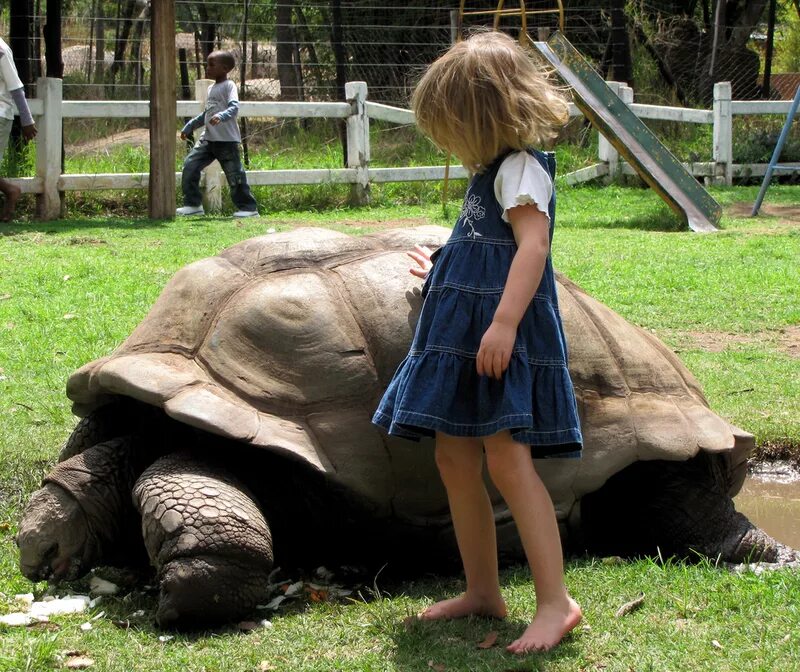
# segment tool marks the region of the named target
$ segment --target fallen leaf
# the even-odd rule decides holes
[[[7,300],[11,298],[13,296],[10,294],[3,294],[1,295],[0,296],[0,300]]]
[[[90,593],[94,595],[113,595],[119,592],[119,586],[98,576],[93,576],[89,583]]]
[[[162,635],[158,637],[158,640],[163,643],[167,642],[175,638],[174,637],[173,635]]]
[[[237,624],[237,628],[242,631],[249,632],[255,630],[259,627],[259,624],[253,621],[242,621]]]
[[[299,581],[287,586],[283,594],[287,597],[292,596],[296,594],[303,589],[303,582]]]
[[[72,313],[67,313],[63,315],[63,319],[65,320],[69,320],[76,319],[77,317],[77,315]]]
[[[446,669],[445,665],[438,663],[434,663],[432,659],[428,661],[428,666],[431,668],[436,672],[444,672]]]
[[[0,523],[0,531],[4,532],[10,530],[10,524],[6,522],[2,522],[4,523]],[[1,380],[3,378],[1,377],[0,377]]]
[[[123,620],[115,619],[111,621],[111,624],[120,629],[130,629],[131,625],[129,620]]]
[[[603,557],[601,561],[603,565],[616,565],[623,564],[624,562],[623,558],[619,556],[606,556],[608,557]]]
[[[258,672],[270,672],[277,669],[274,665],[266,661],[261,661],[258,668]]]
[[[790,634],[786,634],[782,639],[783,642],[787,642],[790,641],[791,637],[791,635]]]
[[[715,640],[712,640],[711,643],[715,648],[722,649],[724,648],[719,641]]]
[[[63,276],[63,281],[68,281],[71,277],[72,276],[68,275],[69,274]]]
[[[631,601],[624,604],[619,608],[615,614],[615,618],[619,618],[628,614],[632,612],[641,607],[644,602],[645,596],[643,592],[638,595],[638,597]]]
[[[328,591],[324,589],[318,590],[310,589],[308,591],[309,597],[312,602],[324,602],[328,600],[329,596]]]
[[[92,658],[86,657],[77,657],[69,659],[65,664],[66,669],[74,669],[79,670],[86,669],[95,664]]]
[[[484,649],[488,649],[494,646],[497,640],[498,636],[498,631],[489,631],[483,641],[477,644],[477,648]]]
[[[82,624],[81,623],[80,629],[83,631],[87,631],[92,630],[93,626],[90,622],[86,622]]]

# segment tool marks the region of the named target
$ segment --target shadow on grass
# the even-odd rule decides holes
[[[577,633],[570,633],[556,648],[549,652],[518,655],[506,651],[506,647],[523,633],[529,622],[517,617],[501,620],[472,617],[453,621],[421,621],[417,619],[409,619],[395,624],[388,633],[394,643],[393,665],[400,672],[417,672],[435,670],[502,670],[506,672],[518,672],[547,669],[554,662],[565,657],[576,658],[578,651]],[[495,644],[482,648],[478,644],[487,645],[496,634]]]
[[[29,233],[39,233],[48,235],[99,228],[112,228],[118,230],[136,230],[164,228],[174,220],[127,219],[119,217],[97,218],[68,219],[51,221],[17,221],[6,223],[0,223],[0,236],[11,236]]]
[[[522,635],[534,615],[510,606],[511,612],[506,619],[475,617],[445,621],[423,621],[411,613],[398,613],[398,608],[379,612],[384,615],[373,625],[392,641],[392,668],[400,672],[429,672],[433,670],[495,670],[505,672],[526,672],[549,669],[554,662],[564,658],[575,659],[579,658],[581,630],[580,626],[566,636],[551,652],[516,655],[506,651],[506,647]],[[417,582],[393,584],[386,595],[402,595],[415,600],[436,601],[453,597],[464,588],[459,571],[455,574],[427,575]],[[527,569],[512,569],[502,571],[503,583],[518,572],[527,578]]]

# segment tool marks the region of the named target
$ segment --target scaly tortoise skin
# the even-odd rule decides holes
[[[434,464],[432,442],[414,443],[387,436],[369,421],[377,402],[408,348],[421,303],[420,281],[409,274],[406,252],[415,244],[442,245],[450,231],[437,227],[418,227],[356,237],[310,227],[248,240],[182,269],[170,281],[144,320],[114,353],[83,366],[71,376],[66,390],[77,415],[83,417],[41,490],[34,493],[24,515],[18,539],[22,571],[32,579],[76,577],[101,562],[129,564],[146,551],[161,586],[158,620],[163,626],[225,620],[241,616],[264,598],[268,574],[274,562],[318,563],[338,559],[387,561],[404,568],[457,559],[445,496]],[[740,562],[755,554],[775,560],[789,552],[735,512],[730,498],[740,488],[754,439],[711,412],[696,380],[659,339],[629,323],[560,275],[558,289],[585,442],[583,459],[536,461],[553,500],[565,545],[574,550],[618,554],[707,555]],[[492,484],[500,551],[505,561],[522,555],[510,515]]]

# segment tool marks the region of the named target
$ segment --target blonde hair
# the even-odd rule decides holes
[[[454,45],[428,68],[413,92],[411,103],[418,127],[440,148],[457,156],[469,171],[480,174],[504,151],[525,149],[530,146],[539,146],[555,138],[559,129],[568,121],[568,108],[566,100],[543,68],[538,67],[529,54],[512,38],[500,32],[479,32]]]

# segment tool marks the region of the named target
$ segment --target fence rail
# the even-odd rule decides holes
[[[366,202],[370,183],[445,179],[445,166],[399,167],[370,167],[369,127],[371,118],[405,126],[414,123],[414,114],[409,110],[367,101],[367,84],[349,81],[346,86],[346,102],[242,102],[239,114],[244,117],[329,118],[347,120],[348,166],[340,169],[257,170],[247,172],[250,185],[265,186],[335,183],[350,184],[354,202]],[[40,97],[28,101],[40,129],[36,145],[36,177],[11,179],[23,192],[37,194],[37,215],[44,220],[61,217],[63,192],[122,189],[147,189],[150,176],[142,173],[61,174],[62,123],[64,118],[148,118],[150,113],[150,101],[63,101],[61,79],[40,78],[37,87]],[[712,161],[684,164],[691,173],[709,183],[730,185],[736,176],[759,176],[765,173],[767,164],[733,164],[733,116],[761,114],[786,115],[792,101],[732,101],[730,83],[724,82],[715,85],[713,109],[709,110],[634,104],[632,89],[617,83],[611,83],[622,99],[642,119],[713,125]],[[566,181],[573,184],[601,177],[634,172],[604,139],[599,147],[599,163],[566,175]],[[220,210],[223,179],[221,170],[216,162],[206,169],[203,185],[205,207],[211,212]],[[204,108],[210,80],[197,80],[194,101],[177,101],[176,117],[194,116]],[[467,171],[461,166],[452,166],[449,173],[452,178],[467,177]],[[571,103],[570,116],[580,116],[579,110]]]

